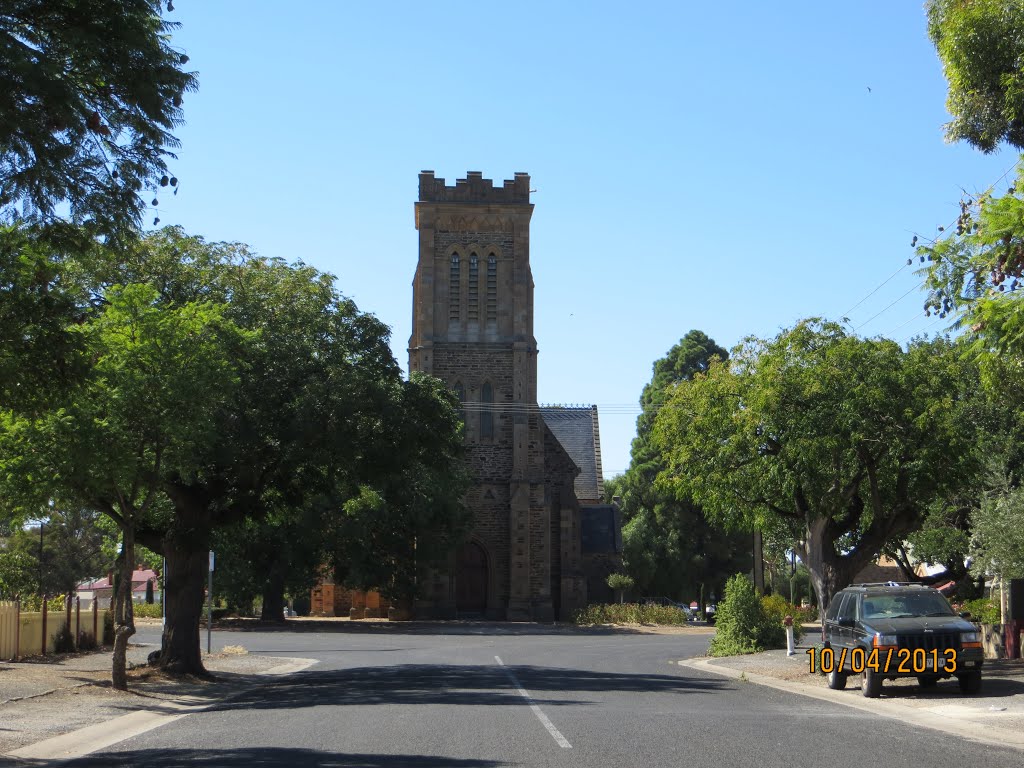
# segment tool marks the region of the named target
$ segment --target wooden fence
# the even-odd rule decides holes
[[[55,652],[56,638],[66,628],[70,628],[73,649],[77,650],[83,642],[102,643],[103,622],[94,600],[91,611],[82,612],[77,597],[72,603],[66,603],[64,610],[55,610],[48,608],[44,600],[41,611],[23,611],[18,601],[0,603],[0,659],[16,660],[23,657],[51,654]]]

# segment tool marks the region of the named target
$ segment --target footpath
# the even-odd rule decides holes
[[[1024,660],[985,660],[981,693],[974,695],[961,694],[956,678],[947,679],[928,689],[922,689],[914,678],[884,681],[881,698],[871,699],[862,696],[860,676],[851,676],[845,690],[829,690],[824,675],[811,672],[807,641],[815,636],[813,629],[805,634],[803,647],[797,647],[795,656],[788,656],[785,649],[742,656],[681,660],[678,665],[844,705],[865,712],[897,719],[907,723],[961,736],[978,742],[1013,747],[1024,750]]]
[[[221,653],[204,654],[203,663],[216,680],[170,678],[145,665],[153,645],[129,645],[129,691],[116,691],[110,686],[111,660],[110,651],[0,664],[0,764],[35,765],[39,762],[83,756],[196,711],[204,710],[267,681],[266,676],[294,673],[314,664],[313,660],[249,655],[240,647],[227,646]]]

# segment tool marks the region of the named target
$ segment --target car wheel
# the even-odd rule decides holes
[[[917,676],[918,683],[921,688],[934,688],[937,684],[938,678],[931,676]]]
[[[834,668],[826,675],[828,688],[835,690],[843,690],[846,688],[848,677],[847,673],[838,670]]]
[[[976,694],[980,692],[982,679],[980,670],[971,672],[965,673],[958,676],[959,687],[962,693],[971,694]]]
[[[871,698],[878,698],[881,694],[883,677],[872,669],[866,669],[863,674],[862,687],[862,693],[864,697]]]

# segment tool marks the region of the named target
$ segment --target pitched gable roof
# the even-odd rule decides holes
[[[601,461],[598,411],[596,405],[587,407],[540,406],[540,411],[545,423],[581,471],[575,480],[574,487],[576,497],[581,500],[600,501],[603,496],[603,477]]]

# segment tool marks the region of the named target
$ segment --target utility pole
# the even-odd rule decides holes
[[[761,531],[755,530],[753,536],[753,569],[755,590],[759,596],[763,596],[765,591],[763,548],[763,543]]]
[[[44,577],[44,551],[43,547],[44,543],[44,521],[40,518],[39,530],[40,534],[39,547],[39,596],[45,600],[43,583]]]

